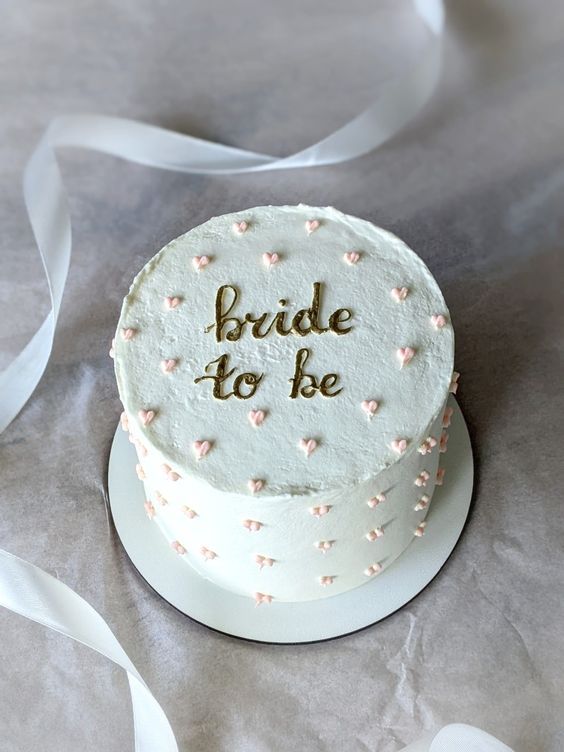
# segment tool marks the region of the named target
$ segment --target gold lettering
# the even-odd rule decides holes
[[[234,396],[238,399],[248,399],[254,395],[264,375],[265,374],[242,373],[235,378],[233,386],[233,391],[224,393],[223,388],[224,382],[235,373],[236,369],[227,370],[229,363],[229,354],[224,354],[207,364],[204,369],[206,373],[217,363],[217,366],[214,373],[194,379],[194,383],[199,383],[208,379],[213,382],[212,394],[216,399],[224,401]],[[242,385],[248,386],[249,390],[247,394],[243,394]]]
[[[343,390],[341,388],[331,393],[327,390],[336,385],[338,381],[338,375],[333,373],[329,373],[324,376],[321,380],[319,389],[321,394],[326,397],[333,397],[339,394]]]
[[[351,320],[352,316],[352,312],[348,309],[336,309],[329,319],[329,328],[338,335],[342,335],[351,331],[352,327],[344,328],[339,328],[339,325]]]
[[[329,389],[337,384],[338,376],[332,373],[324,376],[319,384],[315,376],[304,372],[304,368],[310,356],[310,351],[306,348],[301,348],[296,354],[293,378],[289,380],[292,387],[289,395],[291,399],[296,399],[299,395],[307,399],[312,398],[318,390],[324,397],[334,397],[342,391],[342,388],[334,392],[329,392]]]
[[[223,328],[226,324],[233,323],[233,328],[226,333],[226,339],[230,341],[237,341],[240,337],[242,333],[243,323],[236,317],[229,318],[228,314],[232,311],[236,304],[238,297],[237,289],[231,285],[223,285],[217,291],[215,303],[215,317],[216,341],[222,342],[222,332]],[[231,291],[232,295],[231,301],[228,306],[224,311],[223,303],[223,299],[225,291]]]

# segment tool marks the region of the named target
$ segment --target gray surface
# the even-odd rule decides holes
[[[450,2],[447,66],[438,94],[422,116],[384,148],[361,160],[335,167],[289,173],[207,179],[163,173],[86,153],[60,154],[73,212],[75,252],[52,361],[32,401],[0,439],[0,545],[62,578],[105,616],[170,717],[182,750],[259,752],[300,749],[394,752],[426,730],[456,719],[482,726],[522,752],[556,752],[564,747],[564,598],[562,483],[562,353],[564,264],[562,223],[564,107],[562,91],[564,9],[559,1]],[[418,251],[436,275],[450,305],[458,339],[457,365],[464,375],[459,395],[473,437],[479,468],[475,506],[464,537],[440,577],[413,603],[375,628],[341,641],[309,647],[265,647],[234,641],[195,625],[165,604],[140,581],[108,527],[104,502],[105,466],[119,407],[107,350],[122,297],[134,272],[166,241],[212,214],[264,203],[292,203],[331,204],[392,229]],[[101,111],[139,118],[248,147],[283,154],[307,144],[337,126],[369,100],[388,71],[415,52],[422,38],[406,4],[350,2],[185,2],[36,0],[4,5],[0,59],[1,120],[0,175],[3,272],[0,287],[0,349],[3,364],[25,342],[47,309],[46,290],[23,209],[18,183],[26,159],[49,118],[65,111]],[[0,615],[0,729],[2,750],[131,750],[131,722],[124,676],[84,648],[7,612]]]

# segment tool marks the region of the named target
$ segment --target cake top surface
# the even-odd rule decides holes
[[[138,273],[123,304],[115,341],[115,362],[119,393],[133,430],[149,450],[157,450],[177,473],[195,476],[221,490],[267,496],[337,490],[363,481],[417,448],[446,399],[453,368],[454,338],[446,305],[438,285],[420,258],[395,236],[369,223],[333,209],[301,206],[259,207],[213,218],[169,243]]]

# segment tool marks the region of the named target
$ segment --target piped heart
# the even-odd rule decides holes
[[[364,400],[361,404],[362,409],[367,415],[369,419],[373,417],[377,410],[378,410],[379,404],[376,400],[370,399],[372,400]]]
[[[372,576],[377,574],[382,570],[382,566],[378,563],[374,563],[364,570],[364,574],[367,576]]]
[[[138,411],[138,416],[142,424],[146,426],[153,420],[156,414],[154,410],[148,410],[142,409]]]
[[[430,498],[427,494],[424,494],[418,501],[414,508],[414,511],[419,511],[423,510],[427,508],[429,504]]]
[[[246,232],[249,226],[247,222],[243,220],[238,222],[234,222],[232,226],[233,230],[235,233],[240,235]]]
[[[400,368],[402,368],[408,364],[413,358],[415,354],[415,350],[410,347],[401,347],[396,350],[396,355],[400,362]]]
[[[198,460],[202,459],[204,457],[208,454],[212,447],[212,443],[207,440],[198,440],[193,442],[193,449]]]
[[[122,338],[124,341],[128,341],[132,339],[136,335],[137,331],[136,329],[130,327],[128,328],[124,328],[121,330],[121,334]]]
[[[179,296],[166,296],[164,299],[164,306],[169,310],[176,308],[181,304],[182,300]]]
[[[403,454],[407,448],[407,439],[396,439],[391,442],[391,446],[394,451],[399,454]]]
[[[197,256],[192,259],[193,265],[197,271],[201,270],[205,267],[210,263],[211,259],[208,255],[203,255],[201,256]]]
[[[255,557],[255,561],[258,565],[261,570],[264,566],[272,567],[275,562],[273,558],[257,554]]]
[[[212,550],[204,546],[202,546],[200,550],[201,555],[202,555],[205,560],[212,560],[216,558],[217,558],[217,554]]]
[[[319,220],[315,219],[310,219],[305,222],[305,226],[307,234],[310,235],[314,232],[320,227],[320,223]]]
[[[369,507],[374,508],[386,500],[386,497],[384,493],[380,493],[375,496],[370,499],[369,499],[367,503]]]
[[[435,314],[431,316],[431,321],[433,325],[436,329],[440,329],[447,325],[447,321],[445,316],[441,314]]]
[[[250,479],[247,484],[249,489],[253,494],[261,491],[264,486],[264,481],[260,479]]]
[[[245,528],[251,532],[256,532],[261,529],[262,525],[259,521],[247,519],[242,523]]]
[[[272,603],[273,596],[271,595],[258,592],[254,595],[256,607],[264,603],[268,604]]]
[[[305,439],[307,438],[302,438],[299,443],[300,448],[303,450],[307,458],[314,452],[317,447],[317,442],[314,438]]]
[[[365,537],[370,541],[372,542],[380,538],[384,535],[384,530],[382,527],[378,527],[368,532]]]
[[[161,361],[160,367],[163,373],[167,374],[172,372],[175,368],[177,364],[177,360],[173,359],[165,359]]]
[[[405,300],[410,290],[406,287],[396,287],[391,290],[391,295],[397,302],[401,302]]]
[[[162,469],[168,480],[175,482],[179,480],[180,479],[180,475],[171,469],[171,467],[167,464],[163,464]]]
[[[343,257],[346,263],[350,265],[355,265],[360,259],[360,253],[356,251],[350,251],[345,253]]]
[[[280,259],[279,254],[275,252],[266,252],[262,254],[263,264],[269,268],[278,263]]]
[[[331,505],[323,505],[321,506],[314,507],[310,509],[311,515],[317,518],[323,516],[328,513],[331,509]]]
[[[248,419],[253,426],[258,428],[262,424],[267,414],[262,410],[251,410],[248,414]]]
[[[427,522],[426,521],[422,521],[418,526],[414,532],[415,537],[421,537],[423,536],[425,532],[425,528],[427,524]]]

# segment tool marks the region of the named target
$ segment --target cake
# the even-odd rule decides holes
[[[312,600],[342,593],[372,580],[423,534],[436,483],[443,482],[439,459],[446,446],[451,409],[446,407],[449,391],[455,391],[457,374],[453,372],[454,337],[448,310],[438,285],[420,258],[395,236],[369,222],[332,209],[300,206],[258,207],[213,218],[167,244],[139,271],[124,301],[112,349],[119,393],[124,409],[121,420],[138,452],[137,474],[145,486],[145,511],[178,555],[216,585],[255,599],[257,603]]]

